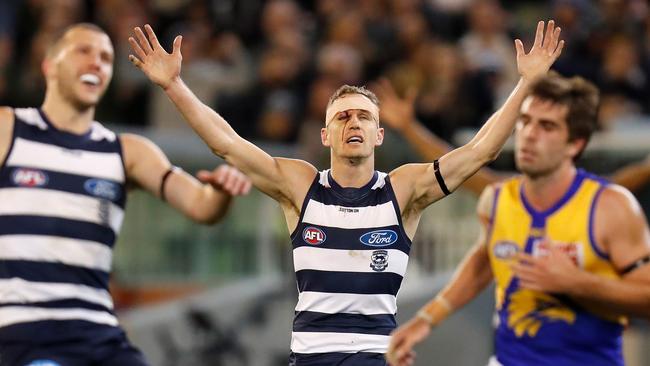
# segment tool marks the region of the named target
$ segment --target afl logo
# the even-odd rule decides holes
[[[396,242],[398,237],[397,233],[392,230],[378,230],[369,232],[361,236],[359,239],[362,244],[373,247],[381,247],[388,246]]]
[[[322,244],[326,240],[326,236],[324,232],[320,229],[313,227],[306,227],[303,232],[303,238],[306,243],[313,245],[317,245]]]
[[[495,244],[493,249],[493,253],[496,258],[503,259],[509,259],[515,255],[519,251],[519,247],[516,243],[508,241],[502,241]]]
[[[48,178],[47,174],[39,170],[31,169],[27,169],[22,168],[13,170],[12,179],[15,185],[26,187],[38,187],[46,185],[48,182]]]
[[[106,180],[98,179],[87,179],[84,184],[84,189],[92,195],[103,198],[113,201],[117,200],[120,196],[120,187],[115,183]]]

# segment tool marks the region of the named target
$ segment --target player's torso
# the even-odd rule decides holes
[[[619,315],[598,308],[592,304],[578,303],[565,296],[548,294],[521,288],[510,267],[514,253],[525,252],[535,256],[544,255],[548,245],[560,246],[582,270],[613,279],[618,276],[607,256],[594,242],[592,225],[594,204],[606,182],[579,170],[576,178],[567,192],[554,206],[543,212],[536,211],[527,201],[518,177],[503,183],[496,191],[489,237],[489,250],[492,269],[496,283],[496,295],[498,322],[496,334],[496,346],[497,356],[504,365],[617,365],[622,362],[620,342],[623,318]]]
[[[112,312],[113,304],[107,287],[112,258],[112,247],[121,225],[126,197],[124,168],[119,138],[96,122],[86,134],[76,135],[56,129],[38,109],[16,109],[12,145],[0,170],[0,294],[0,338],[7,332],[19,338],[21,333],[30,333],[33,340],[36,328],[29,328],[30,323],[38,321],[41,325],[51,321],[82,321],[114,327],[118,323]]]
[[[410,241],[404,233],[394,194],[386,173],[375,172],[373,179],[364,187],[356,189],[342,188],[332,180],[327,170],[317,176],[306,197],[298,226],[292,235],[294,264],[299,292],[292,338],[292,351],[296,354],[337,353],[385,353],[388,343],[389,333],[395,328],[396,296],[407,266]]]

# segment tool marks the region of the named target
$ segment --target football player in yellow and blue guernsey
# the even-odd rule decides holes
[[[628,190],[575,167],[575,160],[580,156],[596,126],[598,89],[578,76],[569,79],[550,73],[536,83],[522,105],[515,132],[515,161],[521,175],[487,187],[479,199],[477,210],[482,226],[478,241],[460,265],[452,281],[412,319],[393,333],[387,357],[392,365],[411,365],[414,358],[413,347],[427,337],[433,327],[478,295],[493,279],[496,283],[496,308],[498,322],[495,333],[495,354],[490,361],[490,366],[584,365],[601,366],[623,365],[622,334],[627,316],[650,317],[650,233],[641,207]]]

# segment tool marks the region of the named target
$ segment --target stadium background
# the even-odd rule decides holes
[[[328,167],[328,153],[320,144],[318,134],[328,96],[342,83],[370,85],[381,76],[388,77],[400,93],[411,87],[418,88],[417,112],[420,120],[435,133],[453,143],[463,143],[504,98],[517,79],[512,38],[521,37],[527,45],[537,19],[556,19],[568,44],[554,68],[564,75],[581,75],[595,82],[602,90],[600,130],[579,165],[605,175],[625,163],[645,158],[650,152],[650,10],[647,0],[568,0],[546,1],[438,0],[209,0],[201,1],[179,0],[0,0],[0,105],[35,106],[42,103],[44,84],[39,65],[52,36],[71,23],[87,20],[101,25],[111,36],[117,53],[113,81],[97,112],[97,119],[117,130],[140,133],[157,142],[176,164],[191,172],[221,163],[184,124],[164,95],[127,61],[129,50],[127,39],[134,26],[151,23],[167,46],[176,34],[183,34],[183,78],[202,100],[221,112],[239,133],[257,143],[273,155],[302,158],[314,162],[319,169]],[[237,201],[225,222],[212,227],[197,226],[145,193],[133,193],[129,199],[127,214],[115,255],[113,292],[124,326],[155,365],[286,365],[293,309],[296,297],[287,229],[277,204],[256,191]],[[409,271],[400,298],[400,319],[404,321],[449,278],[450,272],[473,242],[478,226],[473,214],[476,197],[461,191],[427,209],[416,238]],[[492,347],[491,324],[492,294],[488,292],[433,333],[430,340],[418,350],[418,365],[484,365]],[[634,321],[626,333],[626,354],[629,366],[650,365],[650,332],[647,321]],[[397,134],[390,131],[386,144],[377,151],[377,169],[388,170],[406,161],[422,161]],[[513,171],[512,151],[508,147],[492,167],[506,171]],[[637,194],[647,213],[650,206],[650,188]]]

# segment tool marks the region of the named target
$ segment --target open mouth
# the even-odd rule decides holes
[[[86,73],[81,75],[80,79],[84,84],[92,86],[99,86],[101,82],[101,80],[97,75],[88,73]]]
[[[346,140],[346,143],[353,144],[359,144],[363,143],[363,138],[359,136],[352,136]]]

